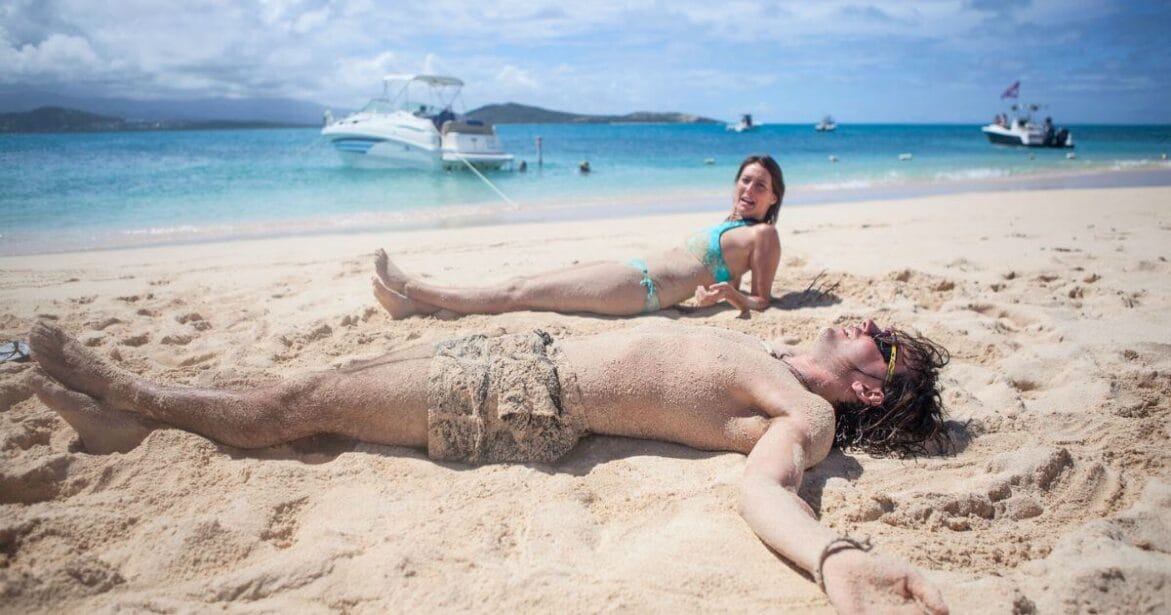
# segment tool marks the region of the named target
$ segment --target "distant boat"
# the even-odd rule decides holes
[[[1041,124],[1034,123],[1032,115],[1041,109],[1041,105],[1033,104],[1014,104],[1010,108],[1010,113],[998,114],[992,123],[983,126],[981,130],[985,133],[991,143],[1001,145],[1053,148],[1074,148],[1073,136],[1066,128],[1056,128],[1048,116]],[[1001,98],[1018,98],[1020,82],[1017,81],[1002,94]]]
[[[837,129],[837,125],[831,115],[827,115],[822,118],[822,120],[815,125],[815,130],[819,132],[831,132]]]
[[[502,151],[494,128],[491,124],[458,116],[451,107],[464,83],[455,77],[433,75],[389,75],[383,78],[383,95],[370,101],[362,110],[335,121],[327,110],[322,135],[327,137],[344,162],[356,167],[403,168],[430,170],[450,169],[471,166],[478,169],[497,169],[513,161],[513,156]],[[428,100],[440,103],[435,106],[412,97],[411,86],[426,86],[430,91]],[[390,89],[392,84],[402,86],[391,96]]]
[[[753,130],[756,126],[753,121],[752,114],[743,114],[740,121],[734,124],[728,124],[726,127],[727,130],[739,133]]]

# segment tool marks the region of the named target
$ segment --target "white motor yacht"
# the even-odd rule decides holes
[[[825,115],[822,120],[815,125],[815,130],[819,132],[831,132],[837,129],[837,125],[831,115]]]
[[[370,101],[362,110],[335,121],[331,113],[327,110],[322,135],[327,137],[344,162],[353,166],[367,168],[403,168],[433,170],[473,167],[477,169],[498,169],[512,162],[514,157],[502,150],[494,128],[491,124],[458,116],[451,108],[463,85],[461,80],[448,76],[412,74],[408,75],[389,75],[383,78],[383,95]]]

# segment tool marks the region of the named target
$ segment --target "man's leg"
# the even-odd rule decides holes
[[[340,370],[314,374],[270,386],[243,391],[230,391],[155,384],[115,367],[97,357],[76,340],[54,326],[39,322],[29,334],[33,355],[49,378],[35,376],[32,383],[42,399],[69,420],[69,413],[91,419],[103,410],[113,416],[128,412],[209,437],[214,440],[241,448],[263,447],[319,433],[333,433],[375,443],[419,447],[427,446],[427,406],[426,391],[430,352],[406,351]]]

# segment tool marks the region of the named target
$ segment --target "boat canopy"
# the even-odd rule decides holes
[[[441,87],[450,86],[462,87],[464,84],[460,79],[448,76],[417,74],[390,74],[383,77],[383,82],[400,81],[420,81],[432,86],[437,86]]]

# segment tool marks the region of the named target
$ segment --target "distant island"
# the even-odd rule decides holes
[[[489,104],[466,113],[465,117],[494,124],[527,123],[576,123],[599,124],[622,123],[673,123],[696,124],[722,124],[723,122],[709,118],[675,112],[653,112],[643,111],[620,115],[592,115],[563,112],[509,102],[504,104]]]
[[[259,128],[302,127],[306,125],[275,122],[216,120],[129,120],[117,117],[95,114],[75,109],[50,106],[44,106],[28,112],[10,113],[0,113],[0,133],[7,132],[34,133],[67,132],[144,131]]]
[[[301,123],[227,120],[223,119],[205,120],[134,120],[108,115],[97,114],[73,108],[54,106],[43,106],[26,112],[0,113],[0,133],[100,132],[113,131],[149,131],[305,127],[314,125]],[[495,124],[538,123],[602,124],[629,123],[717,124],[723,123],[710,118],[674,112],[636,112],[623,115],[589,115],[556,111],[514,103],[484,105],[463,115],[468,118]]]

